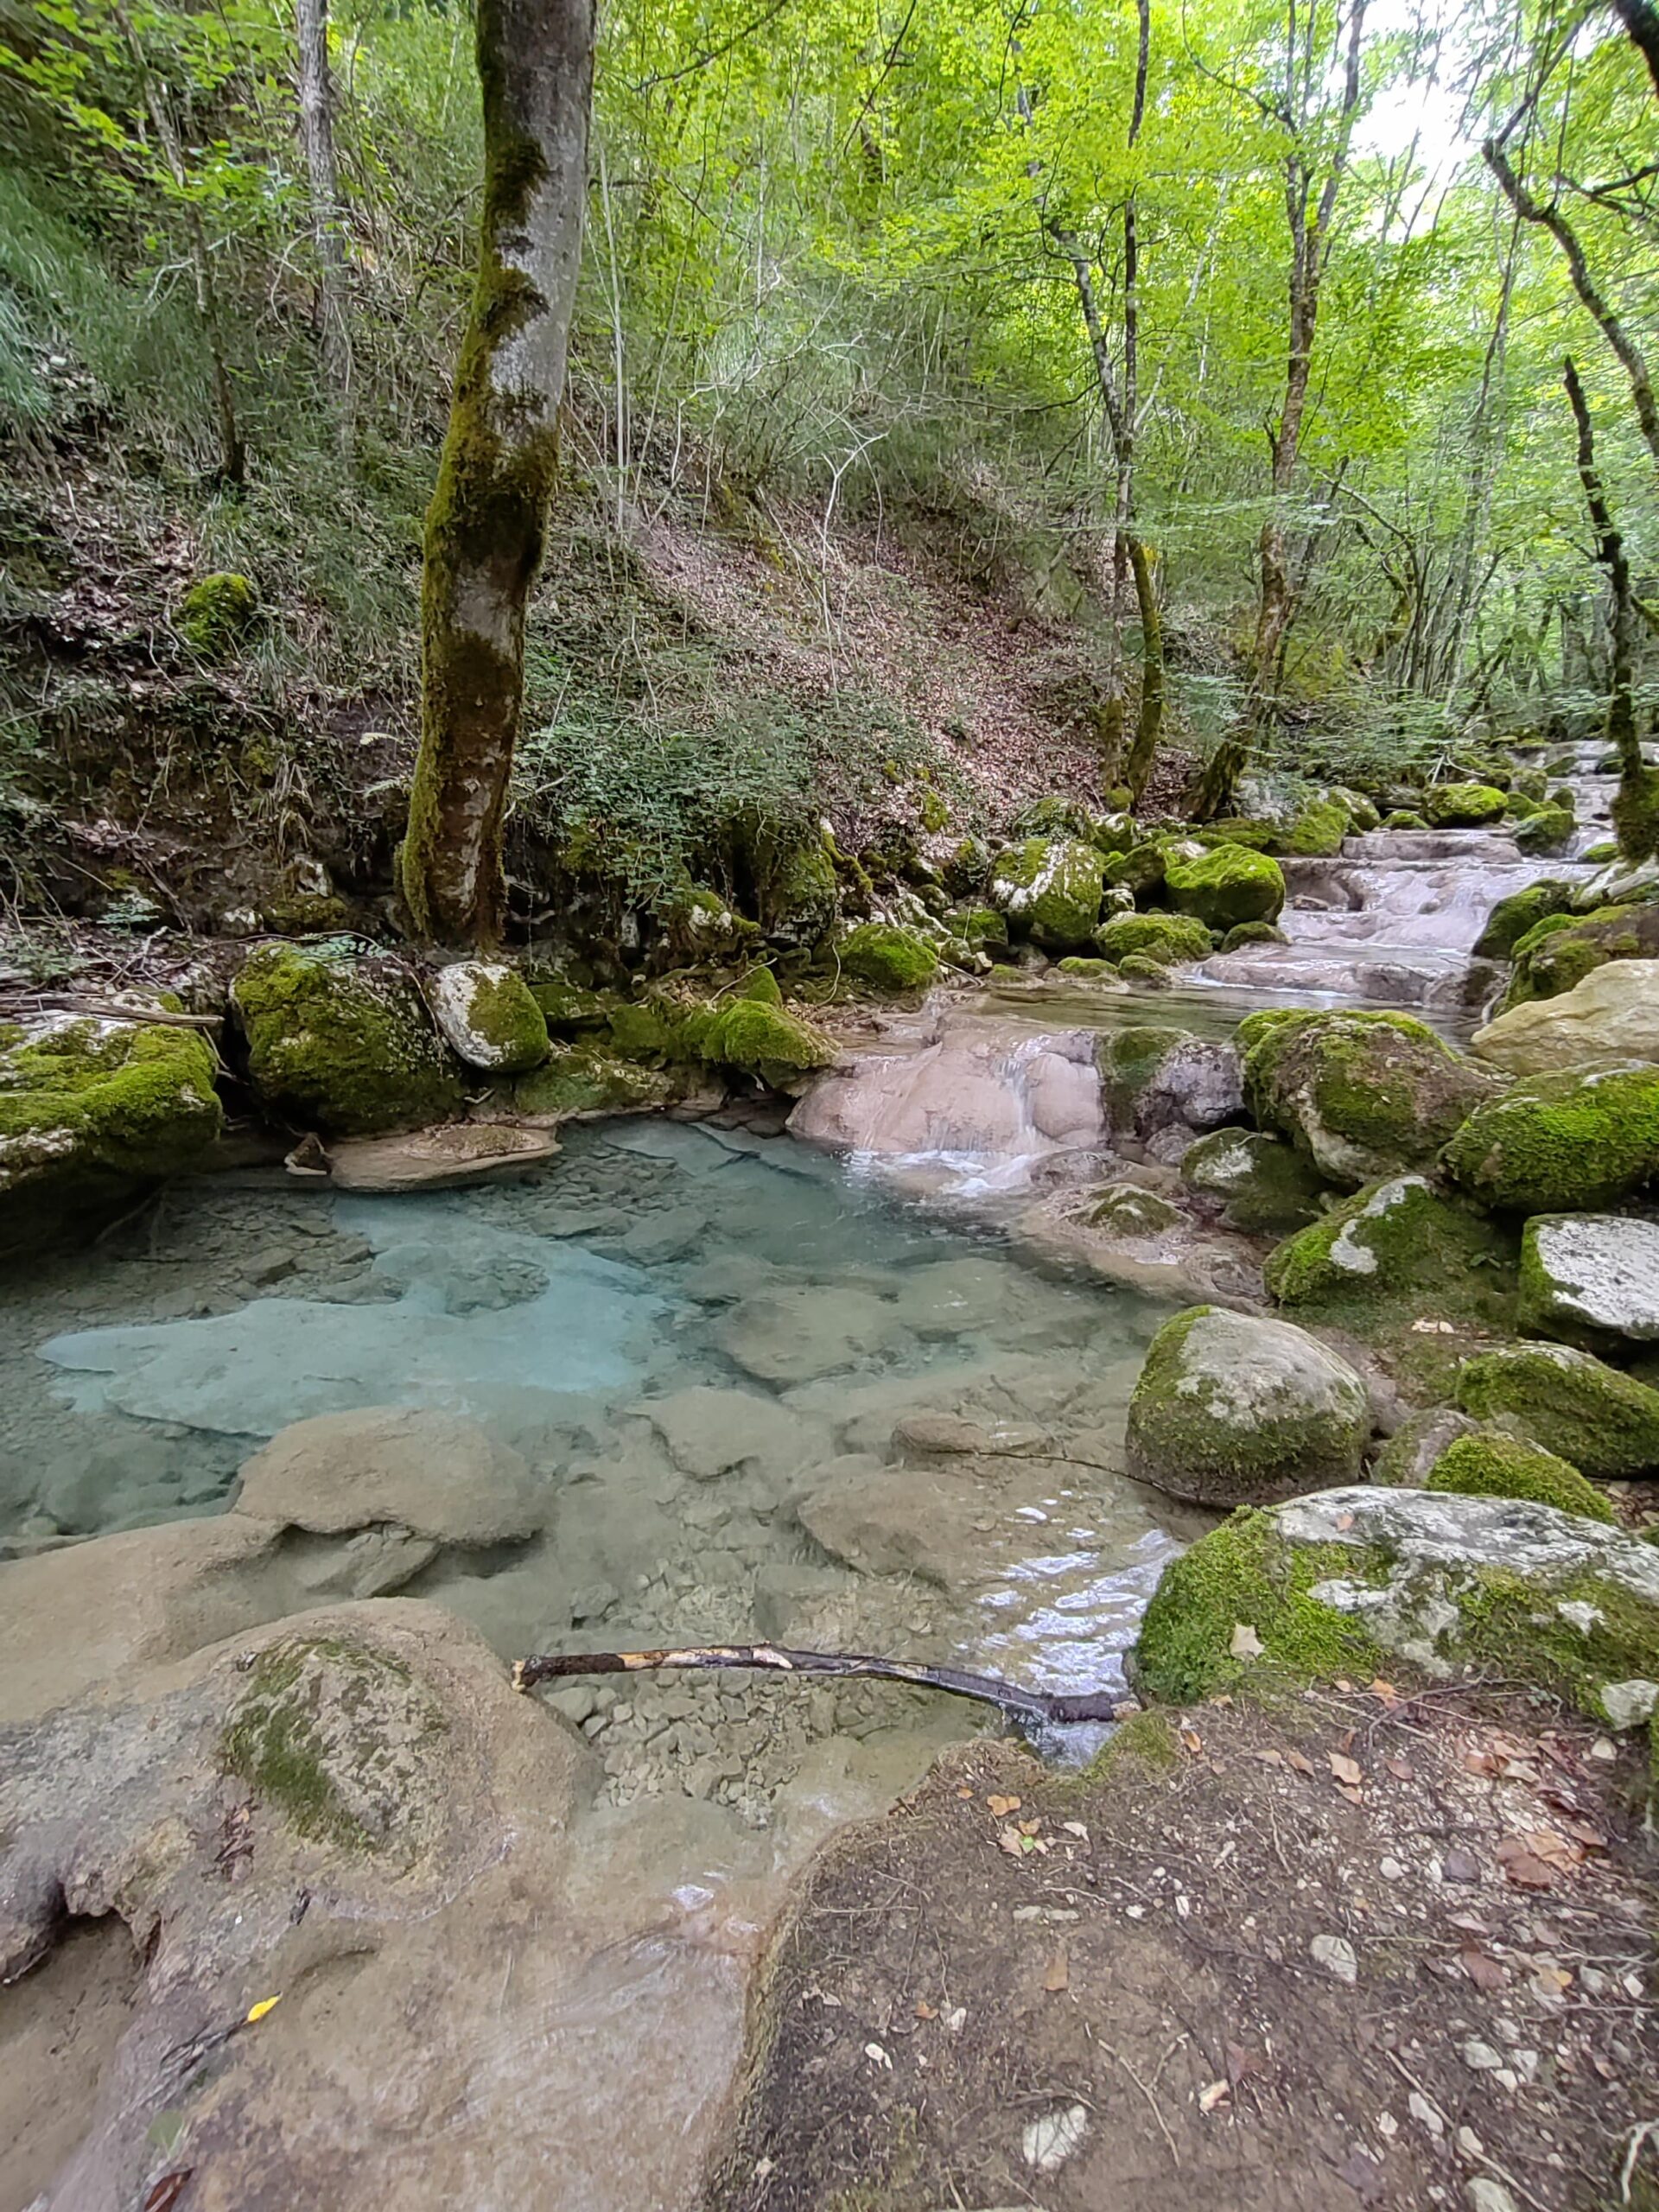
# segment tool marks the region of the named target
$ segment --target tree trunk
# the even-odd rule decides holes
[[[581,250],[594,61],[594,0],[478,0],[475,42],[483,104],[485,173],[479,269],[437,483],[426,524],[423,598],[423,729],[402,863],[403,889],[416,931],[435,941],[478,946],[499,942],[505,918],[500,834],[522,711],[524,620],[556,472],[556,416],[564,383]]]
[[[1644,58],[1653,81],[1656,96],[1659,96],[1659,11],[1647,0],[1613,0],[1613,5],[1629,35]]]
[[[1161,734],[1165,705],[1166,669],[1163,636],[1152,571],[1152,555],[1142,541],[1132,533],[1127,536],[1127,547],[1134,576],[1142,634],[1142,675],[1136,732],[1125,772],[1133,806],[1138,807],[1148,781]]]
[[[1628,561],[1621,535],[1613,520],[1596,463],[1590,410],[1573,360],[1564,363],[1564,381],[1577,428],[1577,466],[1597,543],[1597,559],[1607,572],[1611,598],[1611,676],[1606,734],[1620,761],[1620,790],[1611,810],[1622,853],[1633,861],[1645,860],[1659,849],[1659,771],[1649,769],[1643,760],[1635,709],[1636,608]]]
[[[1575,291],[1627,372],[1639,425],[1656,461],[1659,461],[1659,413],[1645,358],[1609,302],[1601,295],[1592,276],[1578,238],[1557,207],[1545,206],[1530,193],[1510,165],[1499,142],[1492,139],[1483,147],[1484,156],[1519,218],[1548,230],[1565,256]]]
[[[321,358],[325,377],[342,410],[342,431],[347,435],[344,411],[349,401],[352,372],[351,334],[347,308],[344,219],[339,194],[333,123],[333,91],[327,56],[327,0],[296,0],[298,99],[302,139],[308,172],[313,241],[316,260]]]

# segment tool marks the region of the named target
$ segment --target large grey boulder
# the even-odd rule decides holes
[[[1173,1130],[1179,1133],[1184,1151],[1193,1137],[1243,1118],[1244,1101],[1240,1055],[1230,1040],[1209,1039],[1171,1027],[1137,1025],[1119,1030],[1101,1040],[1100,1062],[1103,1087],[1114,1133],[1149,1142]]]
[[[1556,996],[1518,1005],[1478,1032],[1469,1049],[1479,1060],[1516,1077],[1576,1071],[1597,1062],[1659,1061],[1659,960],[1615,960],[1600,966],[1569,990]]]
[[[1524,1224],[1520,1279],[1522,1326],[1545,1334],[1569,1338],[1659,1340],[1659,1223],[1621,1215],[1535,1215]]]
[[[1260,1503],[1356,1478],[1372,1425],[1367,1389],[1357,1372],[1318,1339],[1290,1324],[1200,1306],[1167,1322],[1154,1339],[1131,1402],[1127,1432],[1130,1475],[1176,1497],[1217,1508]]]
[[[524,1458],[476,1422],[439,1410],[377,1407],[316,1416],[282,1429],[242,1467],[238,1510],[260,1521],[331,1535],[390,1522],[437,1542],[485,1547],[526,1538],[543,1529],[551,1508],[550,1492],[535,1478]]]

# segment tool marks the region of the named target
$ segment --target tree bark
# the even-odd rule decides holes
[[[1498,141],[1490,139],[1483,148],[1484,157],[1519,218],[1549,231],[1565,257],[1575,291],[1627,372],[1639,425],[1656,461],[1659,461],[1659,413],[1647,365],[1641,350],[1592,277],[1579,239],[1558,208],[1541,202],[1517,176]]]
[[[1659,11],[1647,0],[1613,0],[1613,5],[1629,35],[1645,60],[1652,79],[1656,96],[1659,96]]]
[[[1607,574],[1611,598],[1611,671],[1606,734],[1620,761],[1620,789],[1612,810],[1621,850],[1632,861],[1647,859],[1659,849],[1659,771],[1649,769],[1643,760],[1635,709],[1635,671],[1637,616],[1629,565],[1621,534],[1614,522],[1595,460],[1592,419],[1574,363],[1569,357],[1564,363],[1564,381],[1577,428],[1577,467],[1597,543],[1596,557]]]
[[[321,350],[324,375],[344,413],[349,401],[352,377],[351,335],[346,290],[346,240],[334,145],[333,89],[327,55],[327,0],[296,0],[298,102],[302,145],[307,166],[314,250],[316,259]]]
[[[594,61],[594,0],[478,0],[475,43],[483,105],[485,173],[479,269],[437,483],[426,524],[423,597],[423,730],[402,861],[403,890],[416,932],[434,941],[478,947],[499,942],[506,914],[500,835],[522,712],[525,604],[540,561],[557,461],[556,416],[563,389],[582,245]]]
[[[1157,603],[1150,551],[1141,538],[1132,532],[1126,534],[1126,544],[1135,581],[1142,636],[1142,676],[1136,730],[1125,772],[1133,807],[1138,807],[1148,781],[1161,735],[1165,704],[1166,666],[1161,620]]]

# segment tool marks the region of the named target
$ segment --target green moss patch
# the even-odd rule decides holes
[[[939,958],[934,946],[915,931],[896,925],[870,922],[858,925],[838,941],[834,950],[843,972],[878,989],[897,993],[923,989],[935,979]]]
[[[1147,913],[1116,915],[1094,931],[1094,943],[1100,957],[1122,963],[1128,956],[1141,956],[1166,966],[1202,961],[1209,957],[1213,946],[1211,933],[1199,921],[1189,916]]]
[[[1422,810],[1429,823],[1434,828],[1475,827],[1497,821],[1504,813],[1505,793],[1495,786],[1482,783],[1465,782],[1429,785],[1423,796]]]
[[[1535,1077],[1516,1084],[1507,1094],[1477,1107],[1445,1146],[1443,1160],[1449,1173],[1480,1205],[1522,1213],[1593,1211],[1617,1204],[1637,1192],[1659,1172],[1659,1065],[1635,1063],[1591,1071]]]
[[[1499,959],[1510,958],[1518,944],[1537,923],[1550,917],[1569,913],[1573,887],[1554,879],[1544,879],[1495,903],[1473,950],[1476,957]]]
[[[1311,1165],[1287,1143],[1264,1132],[1224,1128],[1199,1138],[1184,1154],[1180,1165],[1181,1179],[1191,1189],[1220,1204],[1223,1222],[1245,1234],[1282,1236],[1318,1218],[1325,1186]]]
[[[1172,905],[1181,913],[1194,916],[1212,931],[1225,932],[1241,924],[1273,922],[1283,906],[1286,893],[1283,874],[1274,859],[1237,844],[1223,844],[1194,856],[1172,852],[1166,865],[1166,885]]]
[[[459,1072],[434,1032],[420,995],[402,969],[390,962],[327,961],[285,946],[266,945],[252,952],[232,984],[232,1000],[247,1037],[250,1075],[256,1089],[278,1116],[345,1136],[440,1122],[458,1114],[463,1101]]]
[[[177,623],[179,632],[191,646],[205,656],[216,658],[227,656],[251,627],[259,607],[258,592],[248,576],[234,572],[216,572],[200,578],[187,589],[181,602]]]
[[[1365,1308],[1408,1302],[1417,1312],[1456,1312],[1461,1316],[1497,1306],[1514,1286],[1514,1242],[1492,1224],[1418,1174],[1380,1179],[1279,1245],[1266,1262],[1266,1281],[1272,1296],[1285,1305],[1320,1309],[1332,1316]]]
[[[1027,933],[1037,944],[1056,950],[1075,950],[1087,944],[1100,912],[1105,858],[1094,845],[1077,836],[1033,837],[1001,853],[995,864],[990,887],[991,902],[1005,914],[1012,929]]]
[[[1574,1465],[1540,1446],[1500,1433],[1487,1431],[1459,1438],[1444,1451],[1430,1469],[1424,1486],[1430,1491],[1459,1495],[1526,1499],[1609,1524],[1616,1519],[1606,1499]]]
[[[1461,1409],[1481,1421],[1508,1417],[1534,1440],[1596,1479],[1617,1479],[1659,1471],[1659,1393],[1576,1348],[1554,1344],[1516,1344],[1500,1347],[1464,1361],[1457,1379],[1457,1402]]]

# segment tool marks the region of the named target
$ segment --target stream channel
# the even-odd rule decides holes
[[[1589,874],[1584,863],[1527,860],[1503,831],[1360,836],[1337,859],[1287,862],[1287,943],[1218,957],[1168,991],[1107,991],[1062,980],[1005,982],[897,1018],[839,1084],[838,1153],[743,1128],[641,1119],[569,1128],[560,1157],[537,1180],[419,1196],[369,1198],[230,1174],[173,1188],[93,1248],[0,1285],[0,1558],[226,1506],[240,1465],[276,1430],[309,1415],[377,1406],[437,1407],[480,1421],[522,1453],[550,1497],[545,1533],[508,1547],[446,1546],[397,1587],[472,1621],[499,1654],[760,1640],[977,1667],[1050,1690],[1112,1688],[1161,1565],[1204,1524],[1121,1472],[1128,1397],[1168,1300],[1036,1255],[1017,1229],[1035,1190],[1097,1183],[1116,1166],[1093,1065],[1096,1033],[1116,1024],[1166,1021],[1219,1037],[1262,1005],[1405,1007],[1463,1039],[1498,978],[1470,952],[1493,901],[1542,874]],[[836,1825],[885,1808],[948,1743],[988,1724],[981,1709],[890,1683],[663,1674],[573,1684],[551,1700],[591,1742],[603,1772],[569,1847],[602,1875],[593,1957],[537,2046],[476,2053],[480,2076],[541,2101],[542,2152],[570,2181],[544,2201],[617,2212],[685,2202],[739,2053],[746,1974],[789,1879]],[[1581,846],[1603,835],[1611,781],[1588,772],[1577,776]],[[31,2201],[23,2175],[0,2185],[0,2212]],[[1096,1747],[1097,1729],[1048,1748],[1073,1759]]]

